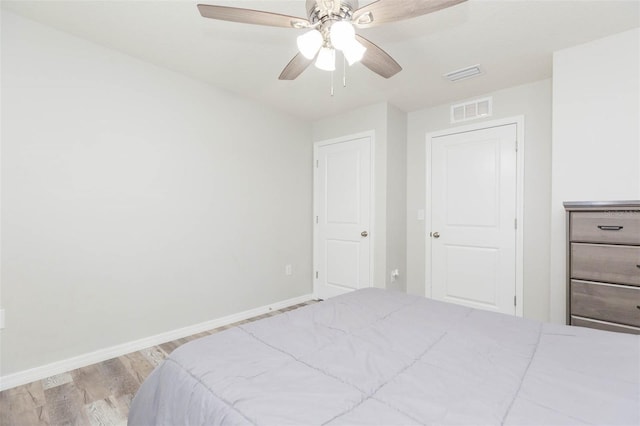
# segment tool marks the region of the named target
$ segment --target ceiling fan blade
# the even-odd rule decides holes
[[[310,26],[309,21],[303,18],[249,9],[201,4],[196,5],[200,13],[203,17],[220,20],[260,25],[290,28],[306,28]]]
[[[359,28],[366,28],[389,22],[403,20],[430,13],[456,5],[468,0],[405,0],[401,1],[389,0],[378,0],[356,10],[353,14],[352,23]]]
[[[387,79],[400,72],[402,68],[389,54],[373,43],[360,35],[356,35],[356,39],[364,46],[367,48],[361,61],[361,63],[374,72]]]
[[[294,56],[281,73],[278,80],[295,80],[313,61],[313,59],[308,59],[299,53],[295,56]]]

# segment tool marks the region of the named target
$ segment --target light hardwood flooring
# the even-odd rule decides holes
[[[158,365],[175,349],[185,343],[242,324],[289,311],[314,302],[310,301],[233,324],[166,343],[102,362],[0,392],[0,425],[5,426],[56,425],[126,425],[131,401],[141,384],[154,368]]]

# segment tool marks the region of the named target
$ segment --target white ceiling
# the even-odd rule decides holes
[[[13,1],[1,0],[3,8],[78,36],[256,100],[305,119],[316,119],[385,100],[405,111],[410,111],[476,96],[490,91],[551,77],[552,71],[552,52],[640,26],[640,1],[474,0],[429,15],[359,31],[366,37],[391,54],[405,69],[387,81],[358,64],[347,69],[347,88],[341,87],[342,73],[336,73],[335,96],[330,96],[330,74],[310,66],[296,81],[278,81],[277,76],[297,51],[295,38],[305,30],[266,27],[205,19],[200,16],[196,7],[197,1],[118,0],[88,1]],[[202,3],[249,8],[306,17],[304,0],[223,1],[201,0]],[[442,77],[445,72],[480,63],[485,74],[477,78],[451,84]]]

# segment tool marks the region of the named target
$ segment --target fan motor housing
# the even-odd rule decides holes
[[[352,12],[358,8],[358,0],[306,0],[306,7],[310,23],[314,24],[319,21],[324,22],[335,17],[342,19],[350,16]]]

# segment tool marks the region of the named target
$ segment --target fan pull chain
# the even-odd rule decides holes
[[[331,83],[330,94],[333,98],[334,94],[334,71],[331,71]]]
[[[346,69],[347,71],[346,63],[346,59],[344,55],[343,56],[343,87],[347,88],[345,87],[347,86],[346,79]]]

